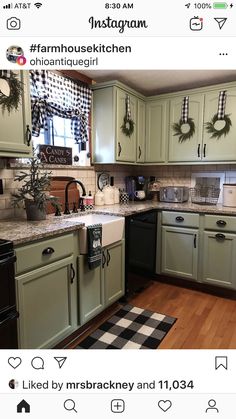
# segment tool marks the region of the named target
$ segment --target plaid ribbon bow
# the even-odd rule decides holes
[[[218,104],[218,110],[217,114],[218,120],[220,120],[224,119],[225,114],[226,100],[226,91],[220,91],[219,95]]]
[[[187,96],[183,98],[182,107],[181,116],[181,120],[184,122],[182,123],[187,123],[189,115],[189,96]]]
[[[126,118],[127,120],[131,120],[131,111],[130,100],[130,96],[128,95],[126,95]]]

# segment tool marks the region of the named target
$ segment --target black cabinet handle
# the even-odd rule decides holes
[[[204,144],[203,151],[203,157],[206,157],[206,144]]]
[[[56,251],[51,247],[47,247],[49,248],[45,248],[42,252],[43,255],[49,255],[54,253]]]
[[[70,267],[71,275],[70,280],[71,284],[72,284],[75,277],[75,270],[72,263],[71,263]]]
[[[195,233],[194,238],[194,248],[196,248],[196,244],[197,236]]]
[[[176,219],[177,222],[183,222],[184,221],[184,217],[180,216],[177,216]]]
[[[139,154],[138,158],[140,159],[142,153],[141,148],[139,145]]]
[[[216,239],[221,241],[225,240],[225,235],[221,233],[217,233],[215,236]]]
[[[29,125],[27,125],[26,128],[26,136],[27,146],[30,146],[30,144],[32,137],[31,131],[29,127]]]
[[[223,220],[218,220],[216,223],[217,225],[221,227],[226,226],[227,222]]]
[[[106,260],[105,253],[103,250],[102,255],[102,267],[103,269],[106,263]]]
[[[200,157],[200,144],[198,144],[197,153],[198,157]]]
[[[108,267],[111,257],[109,251],[107,249],[107,265]]]
[[[122,149],[120,142],[118,142],[118,158],[120,156]]]

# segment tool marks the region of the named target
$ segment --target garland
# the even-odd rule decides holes
[[[0,105],[2,109],[3,114],[5,110],[7,110],[9,114],[12,110],[17,110],[21,102],[21,98],[23,91],[23,83],[18,79],[16,74],[14,72],[10,71],[10,75],[5,75],[4,72],[0,73],[0,77],[8,82],[10,90],[10,92],[9,96],[5,96],[0,90]]]
[[[121,127],[122,131],[125,135],[129,137],[133,134],[134,130],[134,121],[130,118],[127,117],[127,115],[125,115],[123,121],[123,123]]]
[[[229,132],[232,125],[231,118],[230,120],[229,114],[225,114],[221,119],[219,119],[217,114],[216,114],[212,117],[211,121],[206,123],[206,131],[210,134],[212,134],[210,138],[214,138],[219,139],[224,135],[225,137]],[[220,120],[225,121],[225,124],[223,128],[219,130],[218,131],[215,127],[215,123]]]
[[[172,130],[173,129],[175,133],[174,136],[179,136],[179,142],[181,143],[184,141],[188,140],[194,135],[195,131],[195,124],[193,118],[188,118],[186,123],[181,118],[178,123],[174,123],[172,126]],[[188,132],[182,132],[182,126],[184,125],[187,124],[189,125],[189,129]]]

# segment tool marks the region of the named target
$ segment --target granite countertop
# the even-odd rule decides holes
[[[56,217],[53,215],[49,215],[45,221],[32,222],[24,220],[12,220],[0,221],[0,239],[7,239],[13,241],[15,245],[17,245],[56,235],[78,230],[85,225],[80,221],[77,223],[69,221],[70,217],[75,217],[76,213],[69,215],[63,215],[60,217]],[[137,202],[121,205],[119,204],[107,206],[96,206],[93,210],[82,213],[78,213],[78,217],[90,212],[122,216],[127,216],[143,212],[154,209],[159,210],[181,211],[202,213],[211,214],[232,215],[236,216],[236,207],[225,207],[220,204],[216,205],[201,205],[193,204],[188,202],[184,203],[169,203],[153,201],[145,201],[141,202]]]

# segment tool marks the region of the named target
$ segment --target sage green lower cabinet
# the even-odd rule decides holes
[[[79,310],[80,324],[82,325],[94,317],[107,307],[124,295],[124,283],[125,279],[124,266],[124,240],[123,240],[104,248],[103,253],[102,261],[100,266],[91,270],[88,268],[87,255],[79,255],[78,259],[79,285]]]
[[[50,348],[67,336],[75,329],[76,324],[76,320],[73,315],[72,295],[76,280],[72,284],[73,270],[73,256],[71,256],[17,277],[17,287],[19,318],[19,340],[20,348],[26,349],[45,348]]]
[[[218,231],[204,231],[203,261],[203,281],[209,284],[232,288],[236,289],[236,234],[224,233],[223,234]]]
[[[17,307],[19,312],[18,325],[18,335],[19,347],[23,349],[51,348],[78,328],[77,285],[76,254],[78,254],[78,246],[77,233],[69,232],[71,233],[64,234],[46,239],[43,239],[15,247],[16,259],[15,269],[16,277]]]
[[[168,226],[162,226],[162,254],[161,271],[162,273],[192,280],[197,280],[198,249],[198,230],[194,229],[187,228],[183,228]]]

